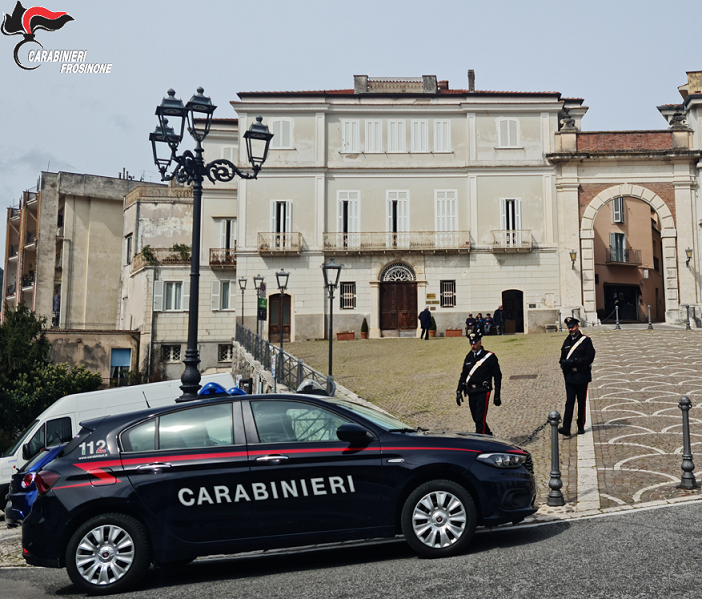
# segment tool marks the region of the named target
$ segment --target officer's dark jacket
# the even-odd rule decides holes
[[[473,350],[467,354],[459,381],[457,391],[464,391],[470,394],[475,393],[484,392],[492,389],[491,379],[494,379],[495,395],[499,396],[501,388],[501,382],[502,376],[497,357],[493,354],[475,371],[468,381],[466,387],[466,380],[475,363],[483,359],[486,354],[486,350],[482,348],[480,354],[475,358]]]
[[[578,335],[574,340],[569,334],[561,347],[561,358],[560,362],[563,370],[566,384],[587,384],[592,380],[591,373],[591,366],[595,357],[595,351],[591,339],[578,330]],[[578,342],[581,337],[585,337],[572,354],[569,363],[565,363],[567,357],[574,344]]]

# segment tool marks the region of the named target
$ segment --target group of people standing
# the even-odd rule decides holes
[[[466,323],[466,337],[473,333],[479,333],[481,336],[495,334],[499,335],[503,334],[503,315],[501,304],[494,313],[494,318],[489,312],[484,318],[480,312],[474,318],[472,313],[469,313]]]

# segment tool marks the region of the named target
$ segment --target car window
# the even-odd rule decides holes
[[[46,447],[52,447],[71,440],[73,436],[70,417],[65,417],[48,421],[46,425]]]
[[[43,448],[45,447],[45,427],[43,424],[32,437],[27,444],[29,447],[29,455],[33,457]]]
[[[156,449],[155,432],[155,420],[151,419],[129,429],[122,434],[121,438],[123,451],[128,452],[152,451]],[[79,435],[84,431],[84,428]]]
[[[197,448],[226,445],[233,445],[232,403],[200,407],[175,412],[159,417],[159,448],[167,450]]]
[[[328,410],[309,404],[287,401],[250,401],[260,443],[337,441],[336,429],[349,421]]]

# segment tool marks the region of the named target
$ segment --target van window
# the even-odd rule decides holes
[[[38,422],[38,420],[33,421],[23,432],[19,438],[10,449],[9,448],[3,456],[9,456],[13,455],[18,448],[23,444],[24,444],[25,440],[33,428]]]
[[[29,455],[32,457],[41,451],[41,449],[45,447],[45,427],[43,424],[32,437],[27,444],[29,447]]]
[[[155,438],[155,420],[149,420],[126,431],[121,438],[124,452],[131,452],[152,451],[156,449]]]
[[[73,436],[70,417],[65,417],[48,421],[46,425],[46,447],[52,447],[71,440]]]

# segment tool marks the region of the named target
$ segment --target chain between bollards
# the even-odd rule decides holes
[[[652,306],[648,305],[648,329],[651,330],[653,329],[652,325],[651,316],[651,307]]]
[[[556,410],[549,412],[548,420],[551,425],[551,468],[549,484],[550,491],[547,500],[547,506],[562,506],[566,504],[561,490],[563,484],[561,478],[559,459],[559,443],[557,427],[562,418]]]
[[[616,321],[615,330],[621,330],[619,318],[619,306],[617,305],[615,305]]]
[[[693,473],[694,469],[694,465],[692,458],[690,439],[689,420],[689,411],[692,407],[692,403],[688,396],[682,396],[679,402],[679,407],[682,411],[683,427],[683,444],[682,463],[681,468],[683,472],[680,485],[676,487],[689,490],[699,488]]]

